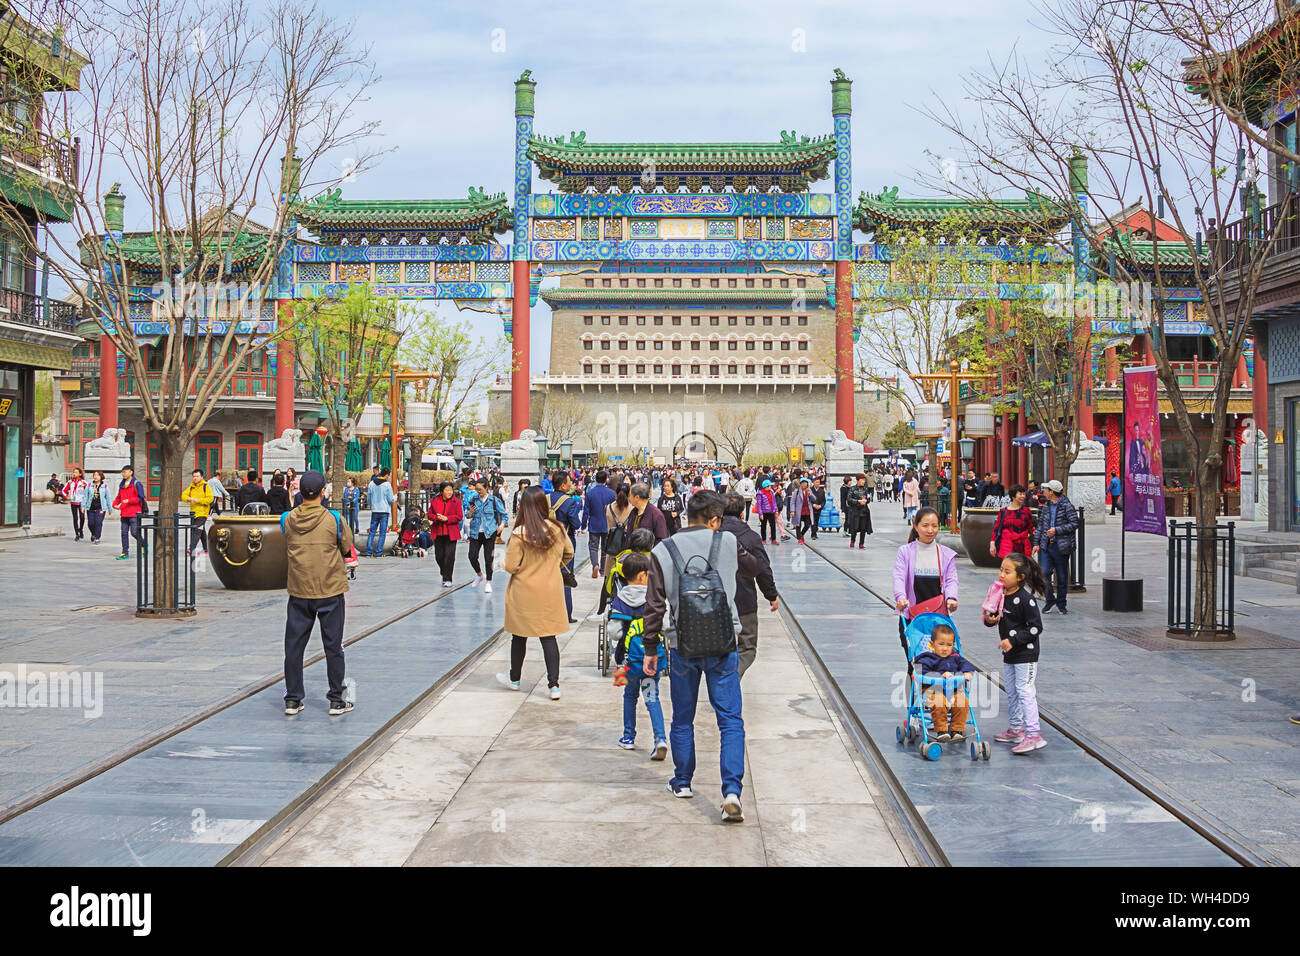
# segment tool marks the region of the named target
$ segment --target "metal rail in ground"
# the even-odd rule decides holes
[[[1122,756],[1117,750],[1066,719],[1039,705],[1040,718],[1072,742],[1234,860],[1245,866],[1271,866],[1271,862],[1258,854],[1252,847],[1228,833],[1214,822],[1176,797],[1160,782]],[[811,550],[839,572],[892,609],[894,602],[812,543],[806,540],[803,546]],[[981,672],[999,688],[1004,689],[1000,677],[980,668]],[[878,754],[873,742],[872,748]]]

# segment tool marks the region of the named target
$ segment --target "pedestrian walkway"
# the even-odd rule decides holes
[[[493,675],[508,668],[509,639],[502,639],[487,658],[351,770],[275,841],[246,863],[277,866],[506,864],[511,865],[900,865],[909,862],[886,825],[869,778],[777,615],[762,612],[758,660],[743,681],[747,752],[743,824],[722,824],[717,729],[703,690],[696,720],[698,767],[692,800],[676,799],[665,790],[672,763],[649,760],[648,717],[640,709],[637,751],[619,750],[622,692],[595,668],[595,625],[584,621],[562,640],[561,701],[549,700],[539,646],[531,645],[519,694],[502,689]],[[595,584],[582,575],[575,609],[594,604]],[[672,712],[664,686],[666,718]]]

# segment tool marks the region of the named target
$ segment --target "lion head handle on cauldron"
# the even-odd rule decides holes
[[[232,538],[231,528],[222,527],[216,530],[214,536],[215,545],[218,552],[227,564],[234,567],[245,565],[262,549],[263,541],[263,532],[259,529],[249,529],[247,536],[247,556],[241,561],[232,560],[228,552]]]

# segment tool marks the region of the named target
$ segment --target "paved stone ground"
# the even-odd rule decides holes
[[[1088,572],[1088,592],[1069,597],[1070,615],[1045,617],[1045,641],[1038,681],[1040,701],[1078,727],[1104,741],[1160,781],[1179,799],[1196,807],[1264,857],[1288,865],[1300,864],[1300,775],[1300,727],[1288,723],[1287,715],[1300,712],[1300,640],[1290,640],[1283,649],[1253,650],[1228,645],[1161,651],[1146,650],[1105,633],[1102,628],[1136,627],[1162,634],[1166,623],[1166,555],[1164,538],[1129,534],[1127,546],[1129,575],[1144,574],[1146,612],[1120,615],[1100,611],[1100,573]],[[892,566],[897,546],[906,540],[900,507],[880,502],[872,510],[877,531],[864,550],[849,550],[843,535],[821,535],[818,546],[886,596],[892,593]],[[1283,584],[1237,578],[1238,625],[1288,639],[1300,637],[1295,623],[1300,597]],[[978,664],[1000,673],[1000,654],[980,619],[979,606],[995,574],[959,559],[963,600],[955,619],[963,636],[965,653]],[[1118,570],[1119,524],[1114,521],[1088,530],[1088,549],[1098,549],[1113,574]],[[779,574],[797,573],[787,544],[777,564]],[[838,679],[845,664],[831,665]]]
[[[5,616],[0,631],[0,672],[17,673],[20,664],[32,672],[91,672],[103,675],[103,715],[86,718],[84,708],[0,708],[0,808],[8,806],[283,669],[284,591],[227,592],[209,569],[197,578],[198,615],[188,620],[166,621],[135,619],[135,561],[117,561],[117,521],[108,521],[101,545],[75,541],[69,536],[0,541],[0,577]],[[348,594],[346,637],[351,637],[421,603],[439,591],[438,571],[431,555],[422,560],[364,559]],[[65,507],[36,506],[37,524],[70,523]],[[471,572],[463,547],[457,561],[456,581],[469,580]],[[308,653],[321,650],[317,638]]]
[[[703,689],[696,722],[698,767],[692,800],[675,799],[665,790],[672,764],[649,761],[648,716],[640,709],[637,751],[627,752],[615,746],[621,732],[622,692],[595,668],[595,625],[584,622],[562,640],[561,701],[549,700],[539,647],[531,647],[520,694],[501,689],[493,675],[508,668],[509,642],[504,638],[488,658],[322,797],[261,858],[265,865],[608,865],[899,865],[907,862],[877,807],[877,797],[853,747],[838,726],[777,615],[761,615],[759,659],[743,680],[747,751],[743,824],[721,824],[717,729]],[[589,608],[594,602],[594,584],[585,577],[574,607]],[[667,721],[672,717],[665,680],[662,690]]]

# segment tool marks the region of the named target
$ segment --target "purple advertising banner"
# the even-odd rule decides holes
[[[1124,370],[1124,501],[1123,512],[1124,530],[1163,536],[1167,534],[1163,482],[1163,466],[1159,417],[1159,386],[1156,369],[1151,367]]]

